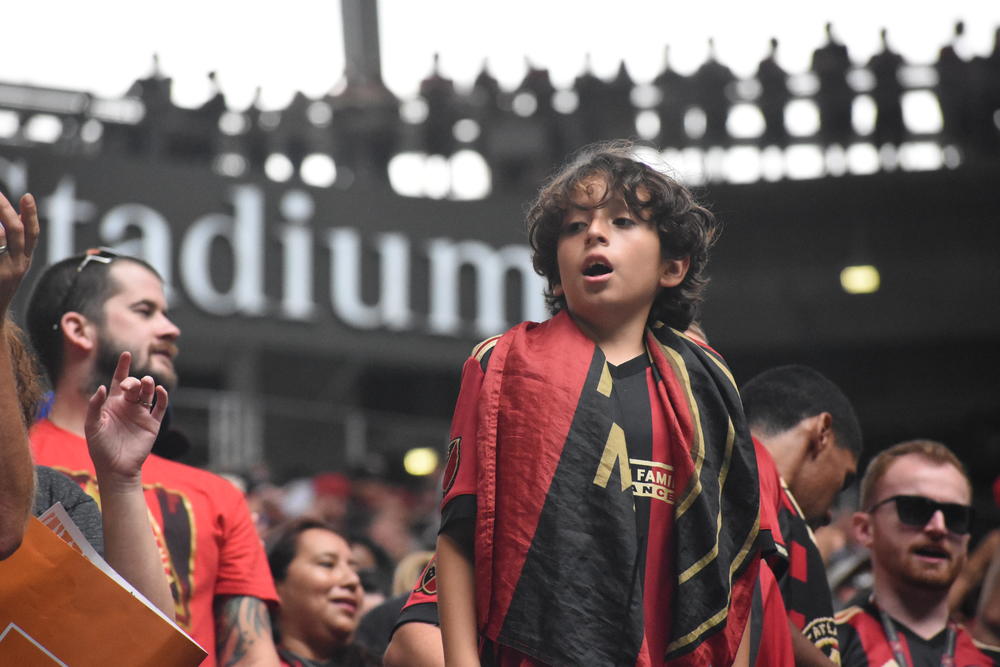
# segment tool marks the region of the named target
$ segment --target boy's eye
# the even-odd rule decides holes
[[[563,233],[567,234],[571,234],[579,232],[586,228],[586,223],[580,221],[567,223],[563,228]]]
[[[635,223],[631,218],[625,217],[619,217],[614,220],[614,225],[621,227],[625,227],[634,225]]]

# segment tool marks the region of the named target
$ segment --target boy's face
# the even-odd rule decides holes
[[[650,221],[629,210],[622,194],[616,193],[600,208],[592,208],[604,197],[606,184],[603,178],[595,176],[584,181],[578,189],[574,201],[578,206],[569,209],[564,218],[557,249],[557,259],[560,283],[552,291],[557,295],[565,295],[569,311],[589,324],[602,328],[623,318],[641,316],[644,321],[660,288],[676,286],[683,280],[689,265],[688,259],[670,260],[662,257],[659,233]]]

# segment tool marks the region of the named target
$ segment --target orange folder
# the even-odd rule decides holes
[[[138,667],[194,667],[208,654],[183,632],[102,571],[40,521],[31,518],[22,545],[12,556],[0,563],[0,665],[15,665],[28,667],[128,665]]]

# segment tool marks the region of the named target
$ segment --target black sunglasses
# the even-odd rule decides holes
[[[59,329],[61,317],[65,313],[71,297],[77,286],[80,274],[88,264],[93,263],[109,264],[120,256],[109,248],[91,248],[86,251],[82,260],[76,268],[69,286],[64,295],[57,312],[60,319],[53,323],[52,328],[54,331]]]
[[[872,506],[867,512],[871,513],[879,507],[890,502],[895,502],[898,517],[902,523],[915,527],[922,527],[926,525],[937,511],[941,511],[944,517],[946,526],[950,532],[957,534],[965,534],[969,532],[974,518],[974,507],[955,503],[942,503],[922,496],[908,495],[897,495],[883,500]]]

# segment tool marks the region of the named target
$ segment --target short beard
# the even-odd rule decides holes
[[[912,567],[913,563],[904,563],[899,574],[904,581],[918,588],[945,591],[949,590],[952,584],[957,578],[964,566],[965,558],[950,563],[948,568],[944,571],[929,571],[916,567]]]
[[[148,375],[152,377],[155,385],[162,385],[169,391],[173,390],[176,384],[176,379],[167,379],[148,368],[140,367],[134,364],[138,356],[135,351],[125,349],[108,338],[103,332],[99,332],[98,341],[93,373],[89,385],[86,389],[89,396],[100,386],[110,383],[116,369],[121,353],[125,351],[130,351],[132,355],[132,365],[129,372],[131,376],[141,378]]]

